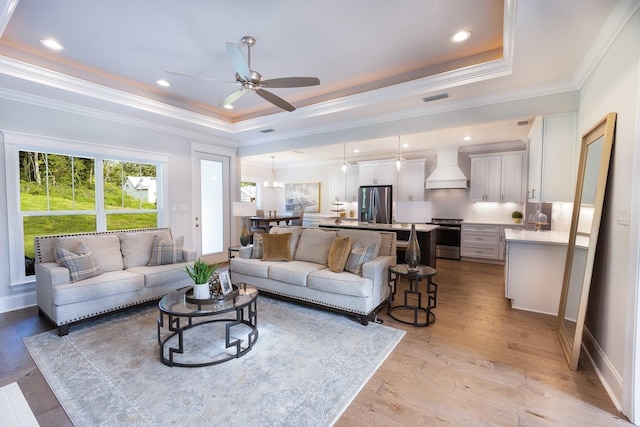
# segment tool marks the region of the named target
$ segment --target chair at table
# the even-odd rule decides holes
[[[268,233],[268,223],[252,223],[251,229],[251,233],[252,235],[258,233]],[[256,212],[256,216],[259,217],[264,217],[264,210],[262,209],[257,209]]]
[[[303,222],[304,210],[294,210],[292,214],[292,216],[299,216],[299,219],[292,220],[290,221],[290,225],[302,226],[303,224]]]

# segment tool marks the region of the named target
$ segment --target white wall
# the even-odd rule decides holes
[[[188,137],[137,126],[75,114],[4,99],[0,99],[0,131],[13,131],[66,139],[85,142],[166,154],[168,158],[168,185],[169,193],[166,200],[167,206],[178,205],[192,206],[190,145],[191,141]],[[7,311],[34,304],[35,300],[34,284],[9,288],[9,246],[7,238],[9,224],[7,218],[6,178],[4,168],[4,149],[0,149],[0,165],[2,165],[0,176],[0,312]],[[169,211],[169,221],[174,237],[185,235],[185,247],[192,247],[194,233],[192,209],[188,211]]]
[[[630,373],[625,371],[625,353],[627,341],[632,338],[627,329],[627,319],[629,315],[628,297],[635,294],[635,279],[638,267],[635,262],[638,242],[637,236],[632,236],[631,230],[637,230],[640,213],[634,205],[633,194],[638,192],[636,177],[640,172],[634,168],[634,159],[638,159],[640,138],[638,124],[640,40],[640,14],[636,13],[614,43],[581,90],[581,99],[578,117],[578,134],[582,135],[609,112],[617,112],[616,133],[595,264],[586,324],[593,341],[589,344],[589,351],[609,391],[618,405],[622,402],[622,378],[627,379]],[[616,210],[620,207],[631,208],[631,226],[616,224]]]

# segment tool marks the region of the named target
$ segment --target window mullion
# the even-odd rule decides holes
[[[107,223],[106,212],[104,204],[104,178],[103,174],[104,168],[104,158],[96,156],[94,164],[95,184],[96,222],[97,231],[107,231]]]

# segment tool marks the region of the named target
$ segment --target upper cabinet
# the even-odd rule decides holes
[[[397,181],[396,180],[397,172],[394,161],[385,161],[383,162],[360,162],[359,165],[358,178],[359,186],[378,185],[395,185]]]
[[[525,159],[525,151],[483,155],[470,155],[471,165],[470,201],[475,202],[483,201],[488,202],[514,202],[521,203],[525,202],[524,187]]]
[[[342,171],[341,167],[334,167],[330,168],[330,194],[331,200],[335,200],[335,197],[339,197],[343,201],[350,202],[357,201],[357,193],[359,185],[358,181],[359,169],[357,165],[349,165],[346,173]]]
[[[409,160],[404,162],[398,175],[398,180],[397,201],[425,201],[425,170],[426,160]]]
[[[528,192],[527,197],[529,201],[560,202],[572,202],[575,183],[577,156],[576,113],[564,113],[542,117],[536,117],[529,134],[529,155]]]

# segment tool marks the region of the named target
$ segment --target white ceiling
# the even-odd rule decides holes
[[[615,0],[397,0],[393,2],[362,0],[179,1],[81,0],[50,1],[34,0],[0,0],[0,74],[29,81],[35,85],[62,88],[60,75],[40,70],[51,70],[70,77],[64,85],[79,87],[96,84],[138,95],[122,101],[113,96],[110,100],[130,116],[159,112],[167,124],[178,117],[185,128],[194,129],[204,136],[235,144],[250,162],[269,164],[274,151],[279,162],[300,161],[301,152],[318,162],[341,158],[343,145],[363,150],[362,158],[387,156],[397,150],[398,136],[411,145],[403,153],[426,151],[445,144],[460,145],[521,141],[529,129],[514,123],[544,113],[571,109],[575,104],[575,93],[584,77],[598,40],[615,31],[615,20],[606,18],[632,0]],[[251,92],[239,100],[231,112],[217,105],[236,85],[166,74],[166,69],[231,80],[235,73],[225,50],[225,42],[239,43],[246,34],[257,38],[250,63],[265,79],[294,76],[317,76],[322,83],[318,87],[271,90],[297,107],[293,113],[283,112]],[[38,41],[52,36],[66,48],[60,52],[51,52]],[[473,34],[466,43],[452,44],[449,36],[464,28]],[[14,72],[25,64],[34,65],[28,78]],[[426,103],[422,98],[447,92],[448,98]],[[535,107],[517,103],[537,97],[546,100]],[[153,83],[158,79],[168,79],[172,85],[165,89]],[[470,142],[460,140],[465,135],[473,136]],[[272,133],[262,134],[263,129],[275,129]],[[488,108],[487,103],[505,108]]]

